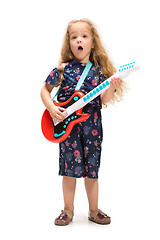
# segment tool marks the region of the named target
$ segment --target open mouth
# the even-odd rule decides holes
[[[78,49],[79,52],[83,51],[83,47],[81,46],[79,46]]]

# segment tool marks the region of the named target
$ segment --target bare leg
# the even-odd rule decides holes
[[[75,178],[64,176],[63,179],[63,189],[64,205],[64,210],[69,210],[74,211],[74,200],[76,185],[76,178]]]
[[[86,190],[89,203],[89,210],[97,210],[98,208],[98,179],[90,179],[86,177],[85,180],[85,186]]]

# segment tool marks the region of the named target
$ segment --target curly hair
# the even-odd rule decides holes
[[[70,45],[70,29],[71,25],[79,22],[86,23],[88,26],[90,30],[92,37],[93,43],[93,47],[91,50],[90,56],[89,60],[96,66],[94,67],[100,67],[103,74],[105,74],[109,77],[113,75],[116,71],[116,69],[109,58],[105,49],[102,44],[100,37],[96,28],[94,25],[90,20],[86,19],[82,19],[78,20],[74,20],[69,23],[65,34],[61,51],[61,56],[59,62],[58,67],[61,71],[61,75],[59,84],[60,86],[63,80],[64,64],[71,61],[75,60],[75,58],[71,50]],[[124,95],[124,91],[127,89],[126,84],[122,79],[122,83],[119,88],[118,88],[110,101],[112,104],[116,101],[120,101]],[[103,104],[106,106],[105,102]]]

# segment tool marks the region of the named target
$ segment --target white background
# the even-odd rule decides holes
[[[40,239],[51,240],[58,234],[58,239],[84,239],[87,233],[90,239],[96,239],[100,237],[108,239],[160,239],[159,226],[160,221],[159,192],[160,175],[159,166],[160,157],[159,150],[160,123],[159,104],[159,57],[160,51],[159,44],[160,40],[159,29],[159,5],[158,0],[146,1],[137,0],[131,1],[126,0],[98,1],[77,1],[73,0],[61,1],[46,0],[10,1],[5,0],[0,6],[1,37],[0,52],[1,61],[0,68],[1,79],[0,94],[1,114],[0,135],[1,139],[0,176],[0,213],[1,239]],[[94,22],[101,36],[103,42],[116,67],[134,60],[140,64],[140,70],[130,75],[127,79],[129,83],[130,90],[122,102],[102,110],[103,116],[104,141],[99,178],[100,189],[99,194],[99,207],[112,218],[111,226],[100,226],[93,223],[89,223],[87,219],[88,205],[86,194],[84,188],[83,179],[78,179],[75,200],[75,213],[74,222],[68,226],[63,228],[54,226],[54,218],[58,216],[63,206],[63,198],[61,189],[62,179],[58,174],[58,145],[48,142],[41,133],[40,123],[42,114],[45,109],[40,98],[40,91],[44,81],[52,69],[56,66],[59,59],[62,42],[67,24],[71,19],[88,18]]]

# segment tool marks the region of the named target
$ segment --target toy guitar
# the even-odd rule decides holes
[[[75,124],[82,122],[88,119],[90,115],[88,114],[82,113],[83,107],[99,95],[104,91],[110,87],[110,82],[113,77],[117,77],[124,78],[130,73],[135,70],[139,68],[139,66],[134,62],[121,66],[117,72],[102,83],[85,95],[80,91],[75,91],[75,92],[67,101],[58,103],[53,103],[57,106],[58,106],[62,107],[67,109],[62,113],[67,117],[61,122],[59,122],[52,119],[48,110],[46,109],[43,114],[41,122],[41,126],[43,134],[47,140],[52,141],[50,142],[58,143],[62,142],[68,137],[72,130]]]

